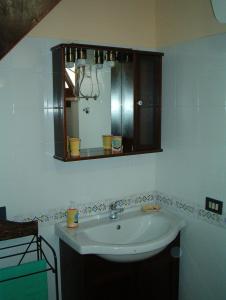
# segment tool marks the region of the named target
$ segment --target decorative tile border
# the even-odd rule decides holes
[[[109,211],[109,206],[112,202],[119,201],[119,206],[125,208],[129,208],[147,203],[156,202],[156,192],[151,192],[145,193],[140,194],[130,195],[121,199],[108,199],[96,202],[92,202],[83,204],[79,203],[76,203],[76,207],[79,211],[80,217],[95,216],[93,215],[101,214],[105,213]],[[36,220],[40,223],[45,223],[52,224],[66,220],[66,208],[60,208],[58,209],[50,210],[44,213],[40,213],[36,215],[24,216],[16,216],[13,221],[26,222]]]
[[[184,217],[198,219],[214,225],[226,228],[226,215],[218,215],[208,211],[194,204],[188,203],[174,196],[170,196],[163,193],[156,191],[152,191],[154,192],[149,192],[127,196],[122,199],[108,199],[96,202],[85,203],[80,203],[76,204],[80,217],[95,216],[93,215],[102,214],[108,212],[110,204],[115,201],[119,201],[119,206],[125,208],[129,208],[137,206],[141,206],[146,203],[158,204],[163,207],[175,213],[183,215]],[[35,215],[27,216],[18,216],[14,218],[14,221],[21,221],[25,222],[34,220],[38,220],[42,224],[54,224],[58,222],[66,221],[66,208],[59,208]]]
[[[165,194],[158,192],[157,195],[157,202],[163,207],[170,209],[175,212],[177,212],[181,214],[188,215],[193,218],[196,214],[196,210],[195,205],[189,204],[174,196],[165,195]]]
[[[204,209],[198,209],[198,218],[207,222],[211,224],[226,228],[226,215],[218,215],[211,212],[207,211]]]
[[[210,224],[226,228],[226,215],[219,215],[206,210],[194,204],[187,203],[176,197],[163,194],[164,193],[157,192],[157,197],[156,199],[159,204],[163,207],[168,209],[174,212],[181,214],[186,217],[201,220]]]
[[[15,216],[13,220],[15,221],[22,222],[27,222],[36,220],[40,223],[43,223],[54,224],[61,221],[66,220],[66,210],[62,208],[60,209],[58,209],[50,210],[44,213],[36,214],[38,215],[20,216]]]

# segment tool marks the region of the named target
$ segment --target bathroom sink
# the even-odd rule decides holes
[[[131,211],[124,212],[119,220],[110,220],[109,217],[98,218],[89,220],[88,218],[80,223],[78,229],[68,229],[64,223],[56,224],[55,229],[56,233],[59,237],[62,240],[75,250],[81,254],[95,254],[107,260],[119,262],[129,262],[142,260],[157,254],[163,250],[169,244],[173,241],[179,232],[185,225],[185,223],[183,219],[162,209],[157,212],[144,213],[139,209]]]

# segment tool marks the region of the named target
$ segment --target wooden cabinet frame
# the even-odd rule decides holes
[[[158,152],[162,152],[161,145],[161,94],[162,60],[163,53],[158,52],[140,51],[131,49],[79,44],[61,44],[52,48],[53,74],[54,131],[55,149],[54,158],[65,161],[72,161],[121,156]],[[111,123],[112,135],[122,135],[123,139],[123,152],[115,154],[110,151],[107,152],[100,148],[82,149],[79,157],[70,157],[67,144],[67,122],[66,107],[69,105],[66,98],[66,94],[70,93],[70,84],[67,92],[65,92],[65,81],[69,82],[65,75],[65,51],[68,47],[72,48],[111,51],[119,52],[128,55],[132,56],[132,63],[129,68],[125,65],[119,70],[112,71],[112,80],[117,79],[117,72],[121,72],[120,74],[123,85],[121,96],[121,106],[123,108],[124,95],[129,88],[133,89],[133,112],[128,114],[122,108],[118,116],[111,114]],[[142,84],[139,83],[139,75],[145,76],[144,71],[139,66],[139,61],[145,56],[148,61],[153,61],[154,67],[152,84],[150,81],[150,86],[154,91],[156,99],[152,109],[153,115],[144,119],[139,111],[143,111],[137,105]],[[150,132],[152,132],[153,137],[151,138],[152,142],[147,141],[147,144],[141,141],[147,139]],[[147,129],[146,137],[142,138],[142,131],[145,127],[146,122],[148,126]],[[111,92],[117,87],[117,81],[112,85]]]

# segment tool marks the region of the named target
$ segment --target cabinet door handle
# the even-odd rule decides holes
[[[144,101],[141,100],[137,101],[137,105],[140,106],[144,105],[143,104],[143,102]]]

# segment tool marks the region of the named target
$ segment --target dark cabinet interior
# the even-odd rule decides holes
[[[55,158],[65,161],[69,161],[127,155],[156,152],[161,152],[161,89],[162,53],[156,52],[141,51],[130,49],[74,44],[61,44],[52,48],[53,75],[54,119],[55,151]],[[122,136],[122,151],[118,153],[104,150],[101,143],[91,142],[95,134],[99,134],[99,141],[104,133],[115,136]],[[68,136],[73,136],[81,139],[80,154],[76,157],[71,157],[68,145]],[[68,71],[68,62],[75,62],[77,58],[90,59],[86,66],[76,66],[69,71],[74,72],[72,77]],[[94,123],[98,123],[100,132],[95,132]],[[83,88],[85,82],[90,82],[90,86]],[[105,104],[109,102],[109,108],[103,109]],[[85,95],[85,90],[89,90],[90,96]],[[111,67],[107,68],[110,56]],[[96,83],[96,94],[92,93]],[[78,80],[72,83],[74,77]],[[101,125],[102,117],[105,121]]]
[[[62,300],[107,300],[123,299],[140,300],[144,299],[157,300],[178,300],[179,266],[179,256],[172,256],[173,250],[181,245],[179,235],[170,245],[157,255],[145,260],[131,263],[119,263],[107,261],[94,255],[81,255],[61,240],[60,241],[61,278]]]

